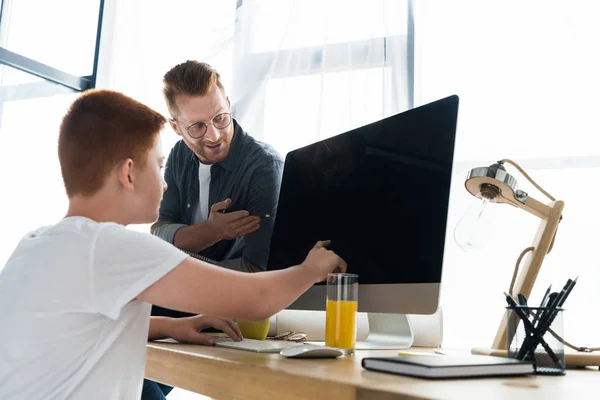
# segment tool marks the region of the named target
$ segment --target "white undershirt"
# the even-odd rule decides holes
[[[198,174],[199,178],[199,202],[197,207],[193,214],[192,219],[192,223],[197,223],[203,221],[207,219],[209,214],[209,193],[211,178],[211,165],[207,165],[199,162]]]

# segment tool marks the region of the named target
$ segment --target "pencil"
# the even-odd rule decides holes
[[[261,219],[262,220],[271,218],[273,216],[270,214],[266,214],[262,215],[256,214],[251,214],[248,216],[251,216],[260,217]],[[226,209],[222,210],[220,212],[224,214],[227,213]]]

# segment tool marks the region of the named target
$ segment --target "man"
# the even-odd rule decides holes
[[[283,160],[273,148],[252,138],[242,128],[231,116],[231,106],[218,72],[208,64],[195,61],[188,61],[173,68],[164,75],[164,95],[171,117],[169,124],[182,139],[174,147],[167,162],[165,177],[168,187],[161,203],[159,219],[151,228],[154,234],[184,250],[202,255],[228,268],[248,272],[265,270],[267,262],[283,167]]]
[[[273,148],[250,137],[231,116],[231,106],[218,72],[208,64],[196,61],[188,61],[174,67],[165,74],[163,92],[171,117],[169,124],[182,139],[172,148],[165,170],[165,180],[168,186],[161,203],[158,221],[151,228],[152,233],[183,250],[214,261],[226,268],[247,272],[265,270],[267,262],[284,162]],[[145,380],[143,400],[158,400],[171,391],[171,387]],[[180,317],[189,315],[155,306],[151,315],[159,316]]]
[[[202,342],[200,330],[208,326],[214,326],[225,331],[235,340],[240,340],[240,334],[231,318],[259,320],[274,314],[287,306],[316,282],[322,280],[334,269],[346,270],[346,265],[337,255],[325,249],[327,242],[318,242],[301,265],[282,270],[255,274],[243,273],[222,268],[194,259],[170,244],[151,235],[128,230],[125,225],[156,222],[161,196],[166,187],[161,174],[164,158],[160,146],[159,133],[165,122],[164,117],[142,104],[119,93],[105,90],[88,90],[75,101],[62,121],[58,146],[59,160],[69,203],[66,217],[55,224],[31,232],[22,239],[0,274],[0,399],[135,399],[140,397],[144,370],[147,339],[174,337],[185,341]],[[184,319],[150,318],[150,304],[201,315]],[[203,315],[220,315],[228,318],[207,317]]]

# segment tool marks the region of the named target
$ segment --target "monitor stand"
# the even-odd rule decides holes
[[[392,314],[372,313],[367,313],[369,325],[369,333],[367,337],[364,341],[358,341],[356,344],[356,350],[373,349],[406,349],[411,347],[413,343],[413,333],[411,329],[410,323],[407,315],[403,314]]]

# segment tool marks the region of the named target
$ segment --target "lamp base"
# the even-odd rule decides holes
[[[565,362],[567,367],[600,366],[600,352],[596,353],[572,352],[568,352],[565,348]],[[470,350],[473,355],[485,355],[503,357],[507,357],[507,350],[487,348],[474,348]]]

